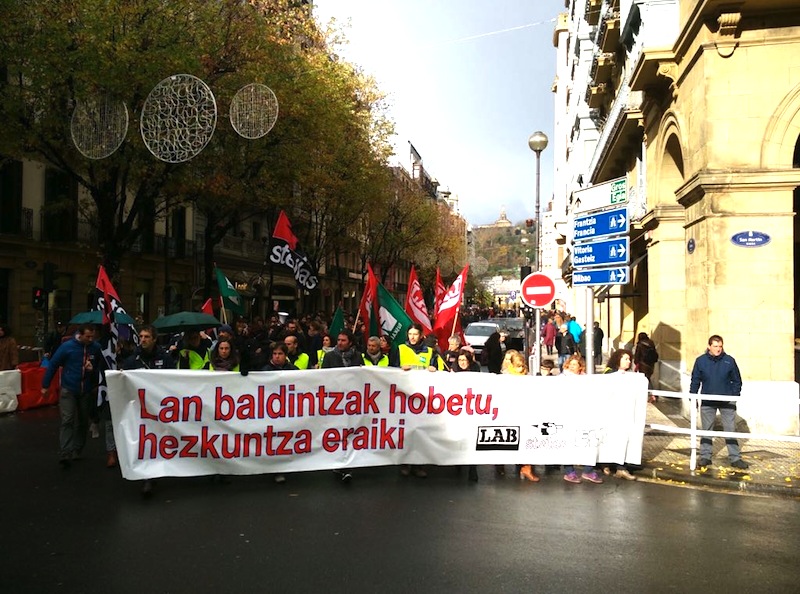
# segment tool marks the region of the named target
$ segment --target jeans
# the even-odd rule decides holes
[[[575,473],[575,469],[574,465],[564,465],[563,470],[565,474]],[[596,469],[592,466],[584,466],[583,473],[586,474],[593,472]]]
[[[86,442],[88,427],[89,401],[93,396],[89,394],[76,393],[62,387],[60,393],[59,406],[61,421],[59,436],[60,459],[69,459],[73,453],[80,453]]]
[[[717,407],[703,405],[701,408],[701,421],[703,430],[713,430],[716,418]],[[723,431],[728,432],[735,432],[735,424],[736,408],[719,408],[719,412],[722,420]],[[740,449],[736,438],[726,438],[730,463],[741,459]],[[712,459],[712,437],[701,437],[700,454],[700,458]]]

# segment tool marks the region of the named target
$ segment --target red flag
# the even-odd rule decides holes
[[[376,319],[373,325],[372,315],[377,298],[377,286],[378,282],[369,263],[367,263],[367,278],[359,307],[359,316],[364,323],[365,331],[372,335],[374,326],[379,333],[381,330]]]
[[[434,331],[442,351],[447,350],[448,346],[448,338],[452,335],[458,332],[458,315],[463,298],[464,288],[466,283],[469,264],[467,264],[444,296],[436,312]]]
[[[292,230],[291,225],[287,216],[283,210],[281,210],[272,237],[281,239],[287,243],[290,250],[295,251],[298,241]]]
[[[110,324],[111,321],[109,316],[115,309],[112,299],[119,303],[119,298],[102,264],[99,268],[96,283],[96,288],[103,293],[103,305],[102,309],[103,313],[103,324]]]
[[[425,303],[421,287],[416,272],[415,268],[412,264],[408,285],[408,288],[405,305],[405,310],[409,315],[413,321],[422,325],[426,335],[431,333],[432,327]]]
[[[447,291],[441,277],[439,268],[437,267],[436,275],[434,299],[434,312],[438,312],[443,299]]]
[[[213,316],[214,314],[212,299],[208,298],[201,308],[202,312]]]

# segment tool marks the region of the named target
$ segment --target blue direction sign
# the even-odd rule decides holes
[[[609,268],[573,270],[572,282],[573,286],[589,286],[612,285],[623,285],[629,283],[630,270],[628,266]]]
[[[627,207],[606,211],[575,218],[574,225],[574,241],[577,242],[609,236],[627,234],[629,230],[629,223]]]
[[[574,267],[578,268],[600,266],[623,265],[629,263],[629,239],[627,236],[619,238],[610,239],[594,242],[574,244],[573,248],[572,261]]]

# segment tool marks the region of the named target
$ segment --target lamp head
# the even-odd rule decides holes
[[[534,151],[537,155],[543,151],[547,147],[548,143],[548,137],[544,133],[540,131],[536,131],[529,137],[528,142],[530,149]]]

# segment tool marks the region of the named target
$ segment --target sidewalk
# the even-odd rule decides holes
[[[640,480],[695,485],[718,489],[800,498],[800,448],[797,444],[774,441],[740,439],[742,458],[751,466],[746,470],[733,469],[728,463],[727,448],[723,438],[714,438],[713,443],[713,465],[705,469],[699,468],[692,472],[689,468],[691,450],[689,437],[658,432],[646,428],[643,443],[642,463],[643,469],[635,473]],[[654,404],[648,404],[647,425],[658,424],[685,428],[689,426],[689,421],[680,415],[674,403],[662,400]]]

